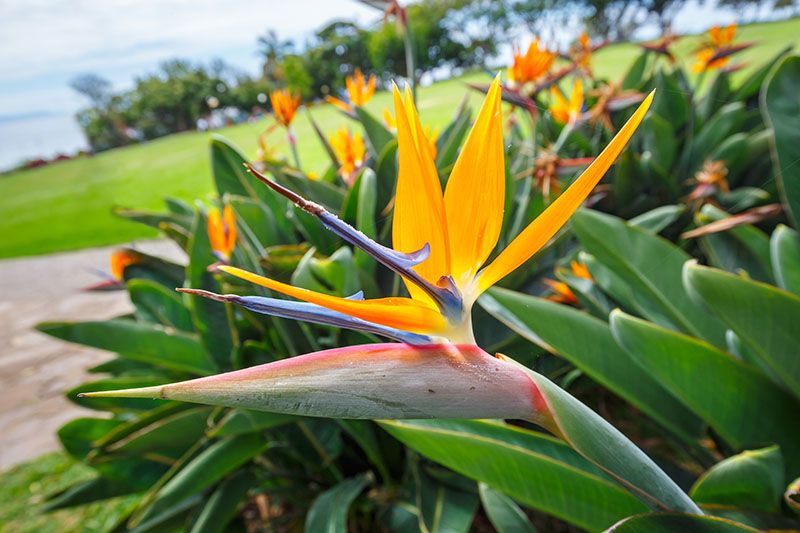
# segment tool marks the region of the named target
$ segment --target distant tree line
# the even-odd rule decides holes
[[[407,76],[403,35],[393,20],[380,20],[366,29],[350,22],[336,21],[322,28],[302,43],[281,40],[274,31],[269,31],[257,41],[264,66],[259,76],[254,77],[238,72],[220,60],[204,65],[182,60],[167,60],[157,71],[135,80],[133,89],[114,93],[109,82],[93,74],[82,75],[72,81],[71,87],[88,98],[91,105],[78,114],[78,119],[94,151],[99,151],[194,128],[201,117],[205,117],[215,108],[234,107],[249,113],[256,107],[268,111],[267,93],[275,88],[288,87],[300,93],[305,101],[340,92],[345,84],[345,77],[357,68],[377,75],[382,82]],[[649,21],[667,29],[675,15],[687,0],[423,0],[406,5],[407,22],[411,32],[417,77],[439,71],[449,74],[458,69],[481,66],[496,54],[499,46],[523,40],[534,34],[548,39],[566,27],[585,24],[594,38],[627,40],[636,28]],[[789,6],[800,0],[720,0],[721,4],[736,7],[741,13],[744,6],[760,6],[772,1],[776,8]]]
[[[216,108],[234,107],[249,112],[257,107],[268,112],[268,101],[263,97],[274,88],[288,87],[299,92],[306,101],[343,89],[345,76],[358,68],[377,75],[384,81],[406,76],[403,38],[392,22],[384,23],[380,20],[371,28],[363,28],[349,22],[334,22],[319,30],[302,45],[282,40],[273,32],[267,32],[258,42],[263,62],[262,75],[254,77],[238,72],[218,59],[207,65],[181,60],[164,61],[157,71],[136,79],[132,89],[115,93],[108,81],[94,74],[84,74],[72,80],[71,87],[87,98],[91,105],[78,113],[78,120],[93,150],[100,151],[195,128],[198,120]],[[479,65],[496,53],[495,42],[489,35],[466,31],[461,26],[458,18],[463,9],[471,4],[471,0],[425,1],[408,6],[408,21],[413,30],[417,75],[439,68],[455,69]]]

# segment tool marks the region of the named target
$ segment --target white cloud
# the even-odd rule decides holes
[[[76,100],[65,95],[64,88],[68,80],[78,73],[90,71],[109,78],[117,84],[125,85],[136,75],[152,70],[161,60],[176,57],[204,60],[221,57],[237,66],[254,72],[258,64],[256,39],[268,29],[275,29],[282,38],[300,38],[336,17],[366,22],[378,18],[378,12],[352,0],[295,0],[291,1],[213,0],[4,0],[0,5],[0,106],[0,113],[41,109],[74,108]],[[48,91],[52,91],[52,99],[48,99]]]

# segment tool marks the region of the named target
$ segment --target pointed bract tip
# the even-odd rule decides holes
[[[150,387],[145,387],[129,389],[102,391],[83,392],[76,395],[80,398],[138,398],[165,399],[162,386],[154,386]]]

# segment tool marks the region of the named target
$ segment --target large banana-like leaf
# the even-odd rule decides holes
[[[526,505],[543,511],[583,528],[598,531],[625,517],[645,510],[646,506],[616,484],[599,469],[557,440],[540,433],[496,422],[484,421],[450,420],[415,421],[384,421],[380,424],[391,434],[416,451],[466,476],[480,481]]]
[[[768,368],[800,399],[800,358],[797,353],[800,342],[800,296],[784,291],[773,286],[747,279],[714,269],[688,263],[685,272],[686,283],[693,295],[721,318]]]
[[[779,443],[786,454],[788,472],[800,471],[800,451],[796,445],[800,438],[800,427],[797,423],[798,404],[791,395],[776,385],[760,372],[735,357],[701,341],[617,311],[611,314],[611,328],[617,341],[664,385],[709,424],[713,429],[733,446],[739,448],[766,443]]]
[[[517,333],[534,343],[567,359],[598,382],[613,391],[686,440],[691,441],[700,437],[703,431],[703,423],[616,343],[607,323],[578,310],[543,299],[503,289],[495,288],[478,300],[482,307]]]
[[[800,226],[800,167],[796,164],[800,157],[800,100],[797,89],[800,84],[800,56],[794,55],[785,58],[771,73],[766,81],[761,93],[761,109],[766,121],[772,127],[773,133],[772,145],[774,169],[784,204],[788,207],[789,214],[793,218],[795,227]]]

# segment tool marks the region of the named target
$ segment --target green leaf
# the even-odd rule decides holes
[[[348,436],[350,436],[362,449],[370,461],[378,470],[384,480],[388,482],[391,478],[388,468],[384,460],[382,451],[374,430],[375,426],[371,421],[351,419],[339,419],[337,422]]]
[[[225,369],[230,368],[234,342],[232,322],[232,314],[229,304],[222,304],[203,298],[184,295],[184,301],[192,316],[195,328],[199,335],[203,346],[219,368]],[[220,293],[221,288],[214,275],[207,270],[209,266],[216,263],[217,259],[213,254],[207,231],[207,220],[204,214],[198,211],[192,226],[192,235],[189,245],[189,263],[186,270],[185,287],[205,290]]]
[[[771,237],[770,244],[770,249],[774,276],[778,286],[787,291],[792,292],[800,296],[800,234],[782,224],[776,228]]]
[[[572,218],[572,229],[588,252],[626,282],[627,297],[631,298],[637,310],[649,319],[659,324],[703,338],[720,347],[725,347],[724,326],[703,308],[692,301],[683,286],[681,272],[684,263],[691,258],[687,253],[662,238],[630,225],[618,218],[588,210],[579,210]]]
[[[776,63],[793,49],[794,45],[790,44],[779,51],[779,52],[755,71],[742,78],[741,85],[736,89],[733,100],[746,100],[757,96],[763,85],[766,78],[774,68]]]
[[[690,492],[692,499],[699,504],[728,506],[772,512],[778,511],[784,487],[784,467],[780,449],[776,446],[752,451],[746,451],[726,459],[715,465],[701,476],[695,483]]]
[[[690,442],[702,435],[703,424],[697,417],[677,400],[654,378],[637,364],[633,358],[615,342],[607,323],[573,308],[538,298],[502,289],[495,288],[479,299],[480,305],[490,313],[517,333],[532,342],[567,359],[597,382],[607,387],[643,411],[661,424]]]
[[[800,468],[800,452],[796,445],[800,436],[800,428],[796,423],[798,405],[789,394],[777,387],[764,375],[738,359],[704,342],[672,331],[620,312],[611,314],[612,332],[617,340],[638,362],[704,420],[724,439],[737,448],[768,443],[778,443],[785,452],[790,473]]]
[[[377,177],[375,173],[372,169],[367,168],[361,174],[359,179],[358,200],[358,204],[356,218],[356,228],[369,237],[373,239],[377,239],[377,225],[376,220],[377,198]],[[361,269],[365,269],[369,272],[374,272],[375,265],[375,261],[361,249],[355,250],[355,262]]]
[[[685,211],[686,207],[682,205],[664,205],[646,212],[629,220],[628,223],[632,226],[646,230],[654,234],[659,233],[678,219]]]
[[[555,439],[540,433],[496,422],[451,420],[401,421],[381,421],[383,428],[406,445],[427,457],[467,477],[483,482],[522,503],[586,529],[597,530],[604,528],[625,517],[645,510],[646,506],[606,477],[600,470]]]
[[[650,53],[644,50],[636,59],[630,67],[622,81],[621,88],[622,90],[635,89],[639,89],[642,83],[646,67],[647,66]]]
[[[482,505],[493,527],[500,533],[535,533],[536,529],[530,522],[520,507],[509,497],[493,489],[488,485],[484,483],[479,483],[479,493]]]
[[[217,367],[210,361],[195,335],[189,334],[157,325],[136,322],[129,320],[116,319],[103,322],[64,322],[43,323],[36,326],[38,330],[54,337],[71,342],[119,353],[122,357],[151,364],[156,366],[189,372],[202,375],[211,374],[217,371]]]
[[[364,128],[367,140],[374,154],[378,156],[382,153],[388,144],[395,139],[394,135],[379,121],[370,113],[362,107],[355,107],[355,112],[358,119]]]
[[[265,203],[247,198],[236,196],[226,196],[226,200],[232,207],[236,215],[237,228],[243,234],[239,237],[247,239],[257,254],[262,254],[266,247],[287,242],[287,238],[275,218],[284,215],[280,213],[273,213]]]
[[[678,130],[685,124],[687,119],[691,115],[688,99],[684,90],[675,71],[668,73],[664,69],[659,69],[656,74],[655,79],[655,86],[657,90],[658,98],[654,99],[651,113],[656,114],[669,119],[672,123],[674,129]]]
[[[236,195],[250,198],[254,200],[263,200],[267,193],[266,188],[246,170],[244,163],[248,161],[236,148],[221,136],[213,135],[210,144],[210,152],[212,173],[218,196],[222,197],[226,194]]]
[[[123,482],[102,477],[96,477],[85,481],[75,483],[66,490],[58,493],[55,497],[51,497],[42,507],[42,512],[51,512],[60,509],[83,505],[90,503],[104,500],[137,492],[137,489]]]
[[[473,521],[478,504],[478,498],[475,493],[463,490],[458,486],[450,486],[446,480],[435,478],[415,463],[412,470],[416,484],[416,492],[417,506],[420,510],[419,518],[421,530],[431,533],[467,533]]]
[[[184,307],[182,299],[174,290],[170,290],[160,284],[150,280],[140,279],[132,279],[127,284],[129,295],[139,317],[166,326],[170,326],[186,332],[194,331],[190,312]]]
[[[231,438],[217,442],[208,447],[191,460],[170,479],[163,486],[157,493],[145,512],[140,518],[140,522],[144,522],[176,506],[185,500],[203,491],[243,465],[262,452],[271,444],[259,435],[251,434]]]
[[[772,282],[772,268],[771,264],[769,239],[766,234],[759,229],[751,225],[741,225],[725,231],[703,235],[700,240],[707,254],[712,265],[730,272],[746,271],[752,278],[768,282]],[[731,216],[720,209],[710,205],[705,205],[695,217],[699,226],[710,222],[722,220]]]
[[[694,138],[690,150],[686,152],[689,156],[690,169],[695,170],[702,164],[703,160],[719,146],[732,134],[738,131],[747,117],[747,113],[744,106],[741,102],[732,102],[725,105],[706,122]]]
[[[686,282],[694,297],[701,301],[727,324],[737,335],[774,373],[796,397],[800,399],[800,358],[797,351],[800,341],[800,297],[767,284],[745,279],[719,270],[688,264],[685,273]]]
[[[672,513],[655,513],[651,514],[641,515],[628,518],[608,529],[606,533],[671,533],[685,531],[695,533],[757,533],[757,530],[748,526],[725,519],[714,517]]]
[[[773,165],[780,193],[796,228],[800,226],[800,167],[796,164],[800,157],[800,124],[797,119],[800,114],[800,100],[797,93],[797,88],[800,84],[800,56],[792,55],[780,62],[767,78],[761,92],[761,110],[765,120],[771,127],[773,131],[772,147]]]
[[[136,454],[143,454],[153,450],[159,453],[172,452],[184,452],[204,435],[211,409],[204,407],[185,410],[162,418],[149,425],[138,430],[108,446],[107,450],[113,453]]]
[[[231,409],[225,415],[218,424],[209,430],[209,436],[216,437],[222,437],[259,432],[296,421],[297,417],[289,415],[242,409]]]
[[[663,168],[667,169],[672,167],[677,152],[678,144],[672,125],[667,119],[663,118],[657,114],[649,114],[642,122],[637,137],[642,145],[643,150],[651,153],[654,163]]]
[[[516,365],[529,375],[541,395],[547,418],[532,421],[542,425],[566,442],[569,446],[602,470],[652,508],[696,513],[700,511],[688,497],[655,463],[620,432],[588,407],[543,376],[502,355],[502,360]]]
[[[204,504],[200,513],[190,529],[191,533],[220,533],[227,531],[226,527],[236,514],[237,509],[245,499],[249,490],[257,484],[258,478],[250,471],[244,470],[236,473],[226,480],[215,490]]]
[[[347,533],[347,514],[352,503],[367,485],[371,484],[373,480],[370,474],[363,474],[354,478],[344,480],[321,494],[315,499],[308,512],[304,529],[308,533]]]
[[[360,290],[360,285],[358,277],[358,271],[355,265],[351,248],[344,246],[337,250],[329,257],[316,257],[314,249],[309,250],[300,262],[292,276],[291,281],[292,285],[319,292],[344,297],[352,295]]]

